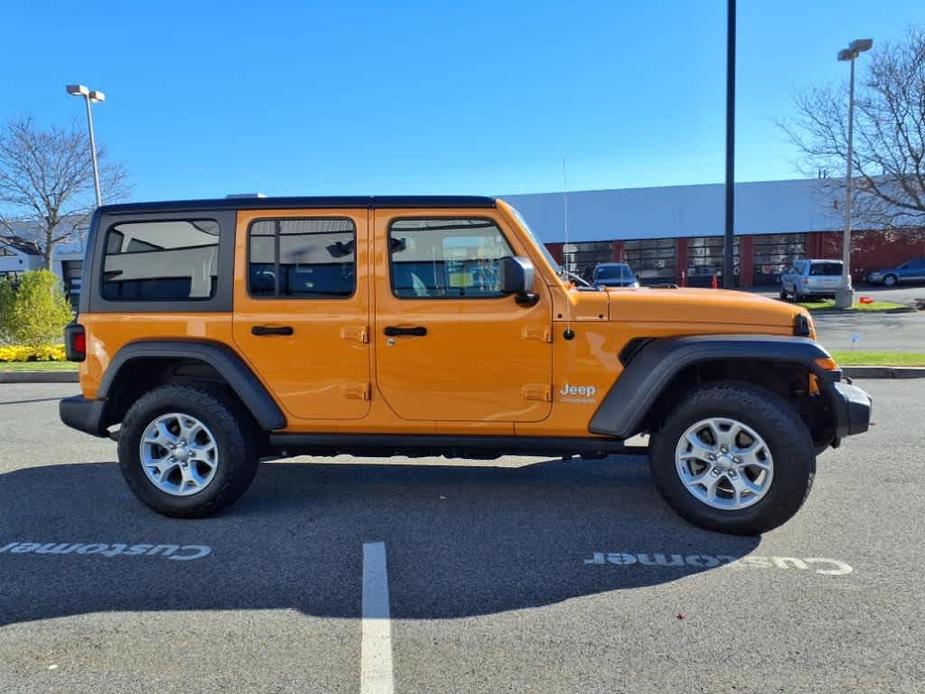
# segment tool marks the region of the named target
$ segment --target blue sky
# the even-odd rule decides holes
[[[234,2],[130,2],[5,0],[0,16],[4,31],[0,120],[29,113],[44,125],[83,117],[80,101],[64,94],[64,85],[75,80],[106,92],[108,101],[94,109],[98,136],[131,171],[135,200],[208,197],[255,190],[270,194],[517,193],[562,190],[562,158],[567,159],[570,190],[718,182],[724,175],[725,0],[570,2]],[[876,44],[901,39],[909,24],[925,24],[925,4],[920,0],[740,0],[738,25],[737,180],[795,178],[795,155],[774,123],[789,114],[795,90],[846,78],[846,66],[834,60],[837,50],[853,38],[872,36]]]

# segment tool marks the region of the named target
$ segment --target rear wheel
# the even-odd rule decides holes
[[[122,473],[131,491],[145,504],[161,514],[174,517],[200,517],[210,515],[233,503],[248,488],[255,474],[258,460],[250,422],[234,401],[228,401],[211,392],[188,386],[167,385],[151,391],[139,399],[129,410],[122,424],[119,439],[119,462]]]
[[[653,437],[650,449],[650,468],[658,490],[673,509],[690,522],[705,529],[735,534],[754,535],[769,531],[785,522],[799,510],[809,493],[815,472],[815,453],[812,439],[806,426],[788,403],[775,393],[749,384],[728,383],[707,385],[696,390],[671,413],[664,425]]]

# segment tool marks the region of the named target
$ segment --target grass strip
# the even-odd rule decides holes
[[[875,301],[872,303],[864,304],[856,302],[848,311],[855,312],[888,312],[905,311],[912,310],[908,306],[899,303],[887,301]],[[834,300],[820,300],[816,301],[801,302],[799,305],[811,311],[836,311]]]
[[[852,351],[832,351],[832,356],[840,366],[898,366],[925,367],[925,354],[909,352]]]

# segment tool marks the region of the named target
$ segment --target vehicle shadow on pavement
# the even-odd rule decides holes
[[[725,564],[753,551],[760,539],[713,534],[687,525],[666,506],[653,487],[643,458],[626,456],[596,461],[549,461],[518,468],[481,465],[263,463],[251,490],[222,516],[199,520],[169,520],[146,509],[129,494],[114,463],[75,464],[25,468],[0,476],[0,625],[83,613],[108,611],[294,609],[316,616],[352,618],[360,617],[363,542],[386,542],[392,619],[443,619],[523,609],[592,594],[666,583],[716,567],[716,556]]]

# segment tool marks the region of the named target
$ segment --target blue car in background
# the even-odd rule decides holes
[[[593,272],[591,284],[601,287],[639,287],[638,279],[628,264],[608,262],[609,263],[600,263],[596,265]]]
[[[875,271],[866,274],[865,281],[875,284],[881,284],[887,287],[893,287],[900,283],[925,282],[925,257],[909,260],[893,268]]]

